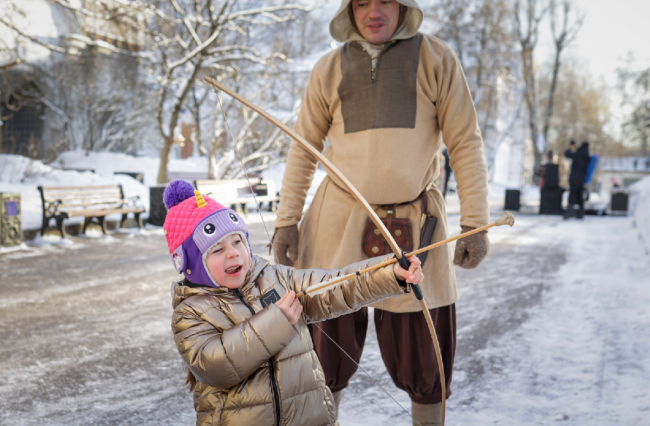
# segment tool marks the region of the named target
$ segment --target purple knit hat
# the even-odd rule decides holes
[[[164,202],[168,212],[163,228],[168,243],[169,251],[176,270],[184,274],[191,283],[214,287],[220,286],[209,273],[206,266],[205,259],[211,248],[227,236],[235,233],[240,234],[252,258],[252,253],[248,237],[248,231],[243,219],[231,209],[226,208],[209,197],[203,196],[197,191],[188,182],[177,180],[170,183],[164,194]]]

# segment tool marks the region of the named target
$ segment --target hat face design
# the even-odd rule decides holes
[[[216,227],[215,225],[211,223],[207,223],[203,228],[202,230],[204,235],[209,238],[211,236],[216,232]]]
[[[234,233],[241,233],[243,237],[247,240],[248,236],[248,231],[242,219],[233,211],[229,209],[223,209],[212,214],[203,219],[195,228],[192,238],[199,249],[205,256],[209,249],[221,240],[227,235]]]

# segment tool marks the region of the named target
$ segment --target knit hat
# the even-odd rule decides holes
[[[201,195],[190,183],[180,180],[175,180],[169,184],[164,193],[164,202],[168,212],[163,228],[168,244],[169,252],[176,270],[181,273],[192,283],[214,287],[220,287],[210,274],[206,266],[205,260],[211,248],[227,236],[235,233],[240,234],[252,258],[247,228],[242,218],[231,209],[225,207],[209,197]]]

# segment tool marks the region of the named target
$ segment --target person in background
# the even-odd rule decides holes
[[[569,185],[570,163],[565,155],[564,151],[560,151],[558,156],[559,176],[559,184],[561,188],[568,189]]]
[[[546,175],[546,165],[549,164],[555,164],[553,152],[554,151],[550,150],[546,153],[545,163],[541,166],[542,168],[540,185],[541,189],[545,187]]]
[[[569,147],[565,152],[566,157],[572,159],[571,170],[569,178],[570,191],[569,196],[569,204],[564,216],[565,220],[574,216],[580,219],[584,217],[584,185],[587,175],[587,169],[590,161],[589,144],[586,140],[578,150],[576,147],[575,141],[571,140]],[[575,205],[579,205],[577,213],[575,211]]]

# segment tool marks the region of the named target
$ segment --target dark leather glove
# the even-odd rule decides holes
[[[272,241],[276,263],[291,267],[298,258],[299,238],[299,233],[297,224],[286,227],[276,228]]]
[[[477,267],[489,253],[490,247],[489,241],[487,235],[487,231],[483,231],[458,240],[457,239],[454,260],[454,264],[466,269],[472,269]],[[474,227],[461,226],[463,234],[474,229]]]

